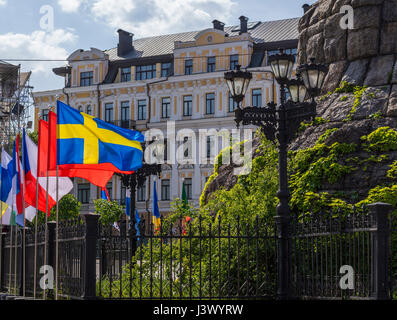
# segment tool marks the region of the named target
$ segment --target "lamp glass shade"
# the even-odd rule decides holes
[[[308,70],[308,79],[309,77],[310,88],[315,89],[319,87],[318,85],[319,75],[319,71],[317,70]]]
[[[306,86],[302,85],[300,86],[299,87],[299,102],[302,103],[306,100],[307,93],[307,89]]]
[[[274,60],[276,61],[272,61],[271,64],[272,69],[276,79],[280,78],[280,72],[278,66],[278,60]]]
[[[290,95],[293,102],[298,102],[299,100],[299,86],[297,85],[292,85],[288,87],[290,94]]]
[[[307,89],[305,86],[303,81],[299,78],[295,79],[289,80],[287,84],[291,99],[294,103],[298,103],[299,102],[301,103],[305,101],[307,93]]]

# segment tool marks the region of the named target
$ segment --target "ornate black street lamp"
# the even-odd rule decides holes
[[[295,56],[287,54],[281,49],[279,54],[270,56],[269,60],[273,75],[280,86],[280,99],[281,103],[278,107],[273,101],[263,108],[251,107],[240,108],[240,104],[248,87],[252,74],[247,71],[236,70],[225,73],[225,79],[233,99],[238,105],[235,111],[235,119],[238,128],[241,122],[245,125],[251,124],[260,126],[269,141],[278,142],[279,156],[279,188],[277,195],[279,202],[277,209],[276,221],[279,244],[278,251],[281,262],[278,266],[278,299],[286,299],[290,297],[289,277],[290,263],[290,254],[289,235],[290,215],[287,164],[287,146],[295,136],[302,121],[315,119],[316,113],[316,104],[313,98],[320,94],[328,68],[324,65],[315,63],[314,59],[311,59],[311,63],[302,65],[297,68],[298,78],[290,80],[295,61]],[[288,89],[291,98],[286,102],[286,89]],[[238,80],[238,86],[234,83]]]
[[[130,216],[130,226],[131,248],[131,253],[134,254],[136,250],[137,246],[137,241],[135,225],[136,223],[135,213],[136,205],[136,194],[137,188],[142,187],[145,183],[148,176],[156,175],[160,177],[161,169],[161,164],[153,163],[155,164],[149,164],[144,162],[141,168],[134,173],[129,175],[123,174],[119,174],[123,185],[130,190],[131,197]],[[162,157],[163,153],[162,145],[156,145],[159,147],[154,150],[157,154],[156,157]],[[128,231],[128,222],[126,218],[126,228]],[[151,141],[150,144],[155,141]],[[145,148],[142,149],[145,151]]]

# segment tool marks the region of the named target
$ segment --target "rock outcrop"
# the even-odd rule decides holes
[[[357,149],[345,158],[355,159],[360,165],[335,183],[324,182],[317,192],[326,192],[330,194],[345,194],[345,201],[352,202],[364,199],[370,190],[377,186],[382,186],[391,182],[386,173],[397,159],[397,151],[391,150],[372,154],[366,150],[363,138],[381,127],[397,128],[397,0],[319,0],[306,11],[299,23],[299,31],[298,64],[306,63],[312,56],[319,62],[329,64],[329,72],[325,81],[324,96],[317,98],[317,117],[321,118],[320,124],[309,125],[290,145],[290,150],[299,150],[312,148],[324,133],[336,128],[325,140],[325,144],[330,146],[335,143],[350,143],[356,145]],[[231,188],[237,181],[230,167],[220,166],[216,177],[206,189],[205,197],[220,187]],[[344,5],[352,6],[354,14],[354,29],[346,30],[340,27],[340,22],[346,13],[339,12]],[[259,141],[255,140],[253,145],[258,145]],[[342,158],[341,163],[347,163]],[[253,152],[254,157],[259,154]]]

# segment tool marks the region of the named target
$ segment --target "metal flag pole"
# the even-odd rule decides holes
[[[22,277],[22,289],[23,297],[25,297],[26,275],[26,227],[25,194],[25,168],[26,164],[25,162],[24,145],[26,137],[25,136],[26,132],[24,131],[23,137],[22,140],[22,166],[20,174],[23,179],[22,183],[22,192],[23,206],[23,210],[22,243],[22,255],[23,253],[22,262],[22,269],[21,271],[23,272]]]
[[[38,206],[38,199],[39,191],[38,193],[39,183],[39,179],[38,170],[36,170],[36,207],[35,226],[35,235],[34,242],[35,240],[34,249],[34,280],[33,295],[34,299],[36,299],[36,295],[37,277],[37,251],[38,247],[37,243],[38,237],[37,239],[38,227],[38,217],[39,213]],[[38,168],[38,167],[39,166],[35,167]]]
[[[14,261],[14,294],[17,295],[17,273],[18,249],[18,230],[16,222],[16,216],[17,215],[13,216],[15,220],[14,219],[15,227],[14,225],[15,231],[15,244]]]
[[[12,258],[13,252],[12,248],[13,240],[13,227],[11,221],[10,222],[10,231],[11,235],[9,251],[10,251],[9,271],[9,293],[11,293],[11,285],[12,281],[11,277],[12,273]],[[10,220],[13,214],[13,204],[11,207],[11,213]]]
[[[49,211],[48,206],[48,198],[49,176],[48,161],[47,164],[46,183],[46,204],[45,223],[45,229],[44,256],[44,265],[47,265],[48,261],[47,263],[48,254],[47,256],[48,246],[48,215]],[[43,299],[46,300],[46,294],[47,296],[46,288],[44,285],[43,292]]]
[[[0,198],[0,275],[2,275],[3,256],[3,252],[2,248],[3,248],[2,244],[3,232],[3,203]],[[0,170],[1,172],[1,168],[0,166]]]
[[[58,300],[58,276],[59,250],[59,213],[58,197],[59,195],[59,175],[58,164],[57,162],[56,171],[56,258],[55,279],[55,300]],[[58,125],[57,127],[57,132],[58,130]]]
[[[56,260],[55,265],[56,263],[55,274],[55,300],[58,300],[58,276],[59,250],[59,207],[58,203],[59,191],[59,172],[58,161],[58,157],[57,155],[56,174]],[[57,138],[58,140],[59,134],[59,127],[57,122],[57,130],[56,130]],[[57,114],[59,113],[58,106],[58,100],[56,109],[57,110]],[[58,149],[57,152],[58,154]]]

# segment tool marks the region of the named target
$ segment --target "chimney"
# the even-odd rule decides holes
[[[128,32],[121,29],[117,30],[117,31],[119,35],[119,42],[117,48],[117,52],[118,56],[122,56],[127,54],[131,52],[134,48],[133,47],[133,34]]]
[[[240,34],[247,33],[248,31],[248,18],[244,16],[242,16],[238,19],[240,19]]]
[[[304,4],[302,7],[304,11],[305,14],[308,10],[309,10],[311,6],[307,4]]]
[[[213,29],[220,30],[220,31],[224,31],[224,27],[225,25],[224,23],[217,20],[213,20],[215,21],[212,21],[213,25]]]

